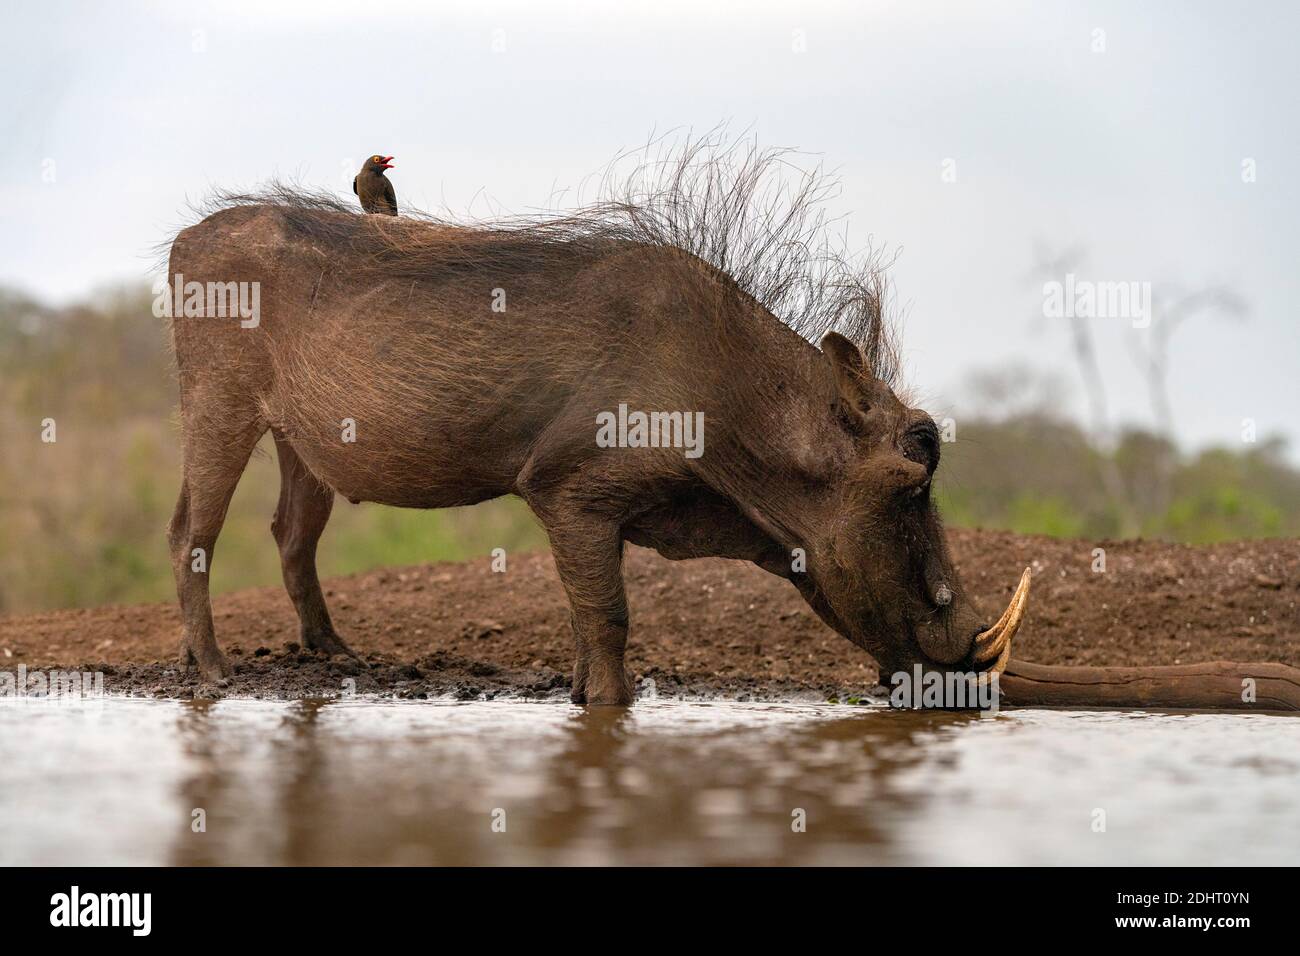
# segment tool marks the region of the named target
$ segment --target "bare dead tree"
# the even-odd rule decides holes
[[[1099,465],[1104,489],[1117,515],[1119,536],[1131,537],[1137,534],[1138,526],[1130,496],[1113,453],[1116,439],[1110,416],[1108,398],[1094,343],[1089,318],[1071,314],[1067,320],[1072,352],[1084,386],[1089,407],[1090,431],[1100,450]],[[1086,258],[1086,251],[1078,245],[1054,252],[1041,242],[1035,248],[1035,265],[1030,276],[1040,282],[1057,281],[1063,282],[1068,274],[1076,272]]]
[[[1153,296],[1151,324],[1143,334],[1135,329],[1130,339],[1130,347],[1136,362],[1146,381],[1149,399],[1156,430],[1171,446],[1175,444],[1175,420],[1168,390],[1170,343],[1177,330],[1189,319],[1197,315],[1235,319],[1244,317],[1249,312],[1247,302],[1227,285],[1211,284],[1189,291],[1176,285],[1167,285],[1164,295]],[[1154,499],[1161,512],[1168,507],[1174,462],[1164,455],[1156,464]]]
[[[1189,292],[1174,286],[1164,297],[1155,297],[1152,306],[1152,321],[1145,336],[1134,336],[1131,343],[1135,356],[1146,379],[1154,420],[1160,433],[1171,440],[1174,434],[1174,418],[1167,387],[1170,343],[1176,331],[1190,318],[1199,313],[1234,319],[1244,317],[1249,311],[1246,301],[1228,286],[1211,285]]]

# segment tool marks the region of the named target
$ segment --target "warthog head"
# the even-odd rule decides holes
[[[932,480],[940,460],[940,432],[928,413],[906,406],[885,383],[871,376],[856,345],[833,332],[820,343],[830,365],[838,399],[835,412],[850,438],[848,457],[838,467],[836,516],[819,545],[817,559],[808,566],[814,593],[809,599],[830,625],[877,658],[884,683],[895,672],[920,664],[929,669],[970,671],[1001,670],[1010,656],[1010,643],[1020,625],[1027,601],[1029,577],[1027,569],[1005,613],[996,623],[982,615],[965,593],[950,558],[942,525],[931,499]]]

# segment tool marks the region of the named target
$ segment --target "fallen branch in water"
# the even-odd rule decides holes
[[[1002,704],[1016,706],[1094,706],[1098,707],[1220,709],[1259,711],[1300,711],[1300,669],[1277,663],[1247,663],[1223,661],[1181,665],[1096,667],[1043,665],[1011,659],[998,679]]]

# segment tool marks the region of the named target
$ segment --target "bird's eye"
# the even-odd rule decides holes
[[[372,161],[376,162],[380,162],[381,157],[377,155],[373,156],[372,157]]]

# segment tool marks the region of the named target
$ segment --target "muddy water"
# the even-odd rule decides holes
[[[136,864],[903,863],[1300,863],[1300,719],[1263,715],[1181,715],[1020,711],[989,717],[840,706],[643,702],[630,712],[590,711],[556,703],[155,701],[112,699],[77,703],[0,700],[0,863]]]

